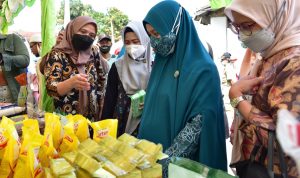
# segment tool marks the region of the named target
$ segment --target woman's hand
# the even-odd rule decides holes
[[[76,75],[71,78],[70,77],[71,83],[74,89],[79,90],[90,90],[90,84],[88,80],[88,75],[84,74],[76,74]]]
[[[88,75],[84,74],[76,74],[76,75],[62,82],[58,83],[57,87],[57,91],[60,96],[63,96],[70,92],[73,88],[77,90],[83,91],[86,90],[90,90],[90,84],[88,80]]]
[[[260,85],[264,78],[263,77],[259,77],[247,76],[243,78],[242,78],[232,85],[229,92],[229,98],[232,99],[240,96],[244,94],[252,94],[256,93]]]

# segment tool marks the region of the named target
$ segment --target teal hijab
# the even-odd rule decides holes
[[[139,138],[146,139],[163,145],[164,149],[170,147],[174,139],[190,120],[201,113],[203,119],[198,156],[193,159],[214,168],[227,170],[225,135],[223,108],[223,104],[221,92],[219,75],[216,67],[209,55],[200,41],[192,20],[187,11],[183,9],[182,16],[180,20],[180,28],[177,37],[175,51],[166,57],[156,54],[154,64],[148,85],[144,108],[139,131]],[[149,24],[162,36],[170,32],[176,18],[180,5],[175,1],[162,1],[150,9],[144,20],[144,24]]]

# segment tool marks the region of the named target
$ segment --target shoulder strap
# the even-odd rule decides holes
[[[268,154],[267,152],[268,158],[268,171],[270,178],[274,178],[273,164],[274,164],[273,160],[274,150],[273,144],[274,140],[274,135],[272,131],[269,131],[268,134]]]
[[[288,178],[287,167],[284,156],[284,154],[280,145],[278,141],[277,140],[276,138],[276,142],[278,147],[276,148],[278,148],[279,158],[281,171],[282,175],[281,173],[282,178]]]
[[[287,169],[286,163],[284,158],[284,154],[282,150],[280,145],[275,137],[275,132],[271,131],[269,131],[268,134],[268,167],[268,171],[270,178],[274,178],[274,173],[273,168],[274,162],[273,158],[274,154],[274,141],[275,141],[278,151],[280,164],[281,176],[283,178],[288,178]]]

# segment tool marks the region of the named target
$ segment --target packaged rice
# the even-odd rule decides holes
[[[74,172],[76,170],[63,158],[59,158],[55,159],[52,159],[50,162],[50,168],[54,176],[68,175],[69,174]]]
[[[79,151],[76,156],[74,163],[75,164],[81,168],[86,171],[90,174],[92,174],[97,170],[102,167],[100,163],[99,163],[94,159],[92,158],[88,155],[87,154],[80,151]]]

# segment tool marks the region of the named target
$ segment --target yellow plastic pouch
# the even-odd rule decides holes
[[[5,178],[12,175],[13,171],[14,166],[15,167],[18,157],[19,157],[20,147],[19,137],[16,130],[14,125],[14,121],[11,120],[4,116],[3,115],[0,125],[0,162],[1,160],[0,169],[0,178],[4,177]]]
[[[19,156],[19,145],[18,141],[15,140],[10,138],[7,143],[7,145],[4,152],[2,162],[1,160],[0,171],[0,178],[5,178],[11,176],[13,172],[13,168],[15,167],[17,160]]]
[[[28,135],[36,134],[40,135],[39,126],[38,120],[34,119],[26,119],[23,121],[22,132],[23,139],[25,135],[30,134]]]
[[[31,133],[33,134],[26,133],[26,135],[24,135],[24,139],[22,144],[20,153],[15,170],[14,177],[17,178],[24,176],[29,178],[34,177],[35,178],[42,177],[42,172],[43,172],[39,163],[37,159],[37,154],[39,150],[43,138],[40,134],[36,133]]]
[[[58,152],[61,154],[68,152],[70,152],[76,150],[79,144],[79,141],[77,137],[74,133],[71,122],[68,123],[68,124],[64,126],[64,132],[65,132],[63,137],[61,145],[59,147]]]
[[[45,128],[44,135],[46,135],[51,134],[52,136],[54,148],[57,149],[59,146],[63,137],[63,132],[60,120],[60,116],[57,115],[52,113],[45,113]]]
[[[14,178],[24,177],[29,178],[33,178],[34,174],[34,161],[35,157],[34,156],[34,152],[32,146],[27,142],[28,143],[23,143],[20,154],[18,159],[17,164],[15,169]]]
[[[116,119],[107,119],[97,122],[91,123],[91,127],[92,127],[94,132],[93,133],[93,139],[97,142],[98,142],[102,139],[108,136],[108,135],[114,138],[116,138],[117,134],[118,120]]]
[[[83,141],[90,137],[88,125],[88,121],[87,120],[84,116],[77,114],[78,115],[74,115],[72,119],[74,123],[74,132],[75,134],[78,138],[81,143]]]
[[[45,172],[41,165],[39,164],[38,163],[38,167],[35,168],[34,173],[34,178],[45,178]]]
[[[1,166],[1,161],[2,161],[5,150],[5,149],[7,146],[8,141],[9,137],[5,131],[7,130],[5,129],[0,127],[0,164]]]
[[[41,146],[38,154],[38,158],[41,163],[42,166],[45,167],[49,167],[49,162],[51,158],[55,158],[57,156],[57,152],[54,147],[53,144],[52,135],[50,134],[48,134],[44,136],[44,139]]]

